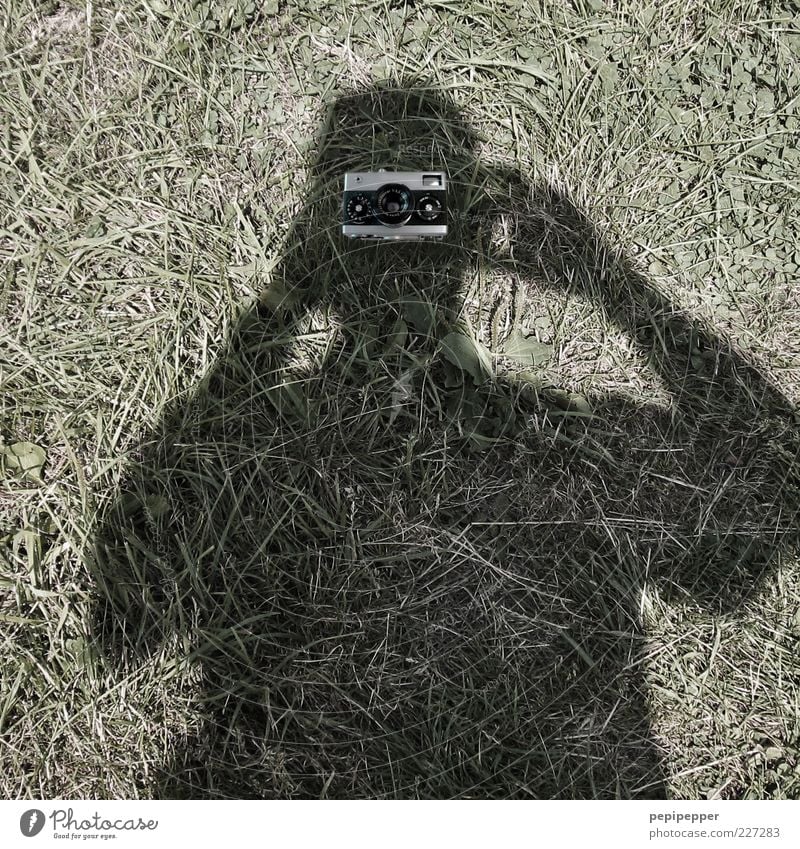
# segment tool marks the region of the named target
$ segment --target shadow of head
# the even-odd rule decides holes
[[[300,205],[282,249],[282,259],[262,300],[270,306],[299,303],[305,308],[326,303],[344,323],[359,322],[371,311],[385,312],[410,299],[447,309],[456,303],[460,281],[460,269],[476,241],[478,218],[472,215],[479,136],[447,93],[417,79],[394,83],[375,84],[370,89],[341,94],[326,108],[317,137],[309,144]],[[448,236],[440,242],[413,242],[383,243],[345,239],[341,236],[343,179],[346,172],[383,170],[392,171],[444,170],[448,176]]]

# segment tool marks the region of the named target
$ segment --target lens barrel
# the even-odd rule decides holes
[[[412,217],[414,206],[413,194],[407,186],[400,184],[387,184],[378,189],[375,198],[375,216],[382,224],[390,226],[399,226],[406,223]]]

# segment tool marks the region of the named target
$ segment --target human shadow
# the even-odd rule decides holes
[[[479,138],[446,93],[415,82],[341,95],[328,112],[308,167],[309,188],[260,302],[241,315],[217,363],[190,396],[170,405],[142,446],[118,495],[101,517],[91,559],[97,583],[95,639],[108,663],[126,669],[163,650],[197,670],[199,727],[161,766],[156,793],[159,797],[661,798],[666,792],[661,750],[651,730],[645,672],[642,592],[650,586],[684,602],[731,613],[756,591],[778,553],[797,543],[797,432],[792,406],[747,357],[665,299],[556,185],[531,186],[523,173],[479,159]],[[448,333],[467,333],[462,289],[475,268],[587,298],[646,355],[673,401],[669,407],[615,396],[593,398],[591,415],[530,382],[470,372],[442,350]],[[449,174],[450,233],[444,242],[383,244],[344,241],[339,234],[342,175],[381,167],[393,170],[445,168]],[[499,215],[511,228],[508,250],[499,249],[490,235]]]

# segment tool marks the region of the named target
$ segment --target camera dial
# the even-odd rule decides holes
[[[359,223],[368,219],[371,213],[370,205],[368,197],[363,194],[359,194],[350,199],[347,205],[347,216],[349,221]]]
[[[425,195],[417,202],[417,215],[424,220],[429,222],[436,220],[442,210],[442,204],[436,197],[429,195]]]
[[[412,193],[407,186],[400,184],[388,184],[381,187],[376,194],[375,215],[382,224],[393,226],[398,226],[406,223],[413,213],[414,206]]]

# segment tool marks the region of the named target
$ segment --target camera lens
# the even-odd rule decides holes
[[[396,226],[406,223],[413,213],[413,197],[411,191],[403,184],[388,184],[380,188],[376,195],[376,216],[381,223],[392,226]]]

